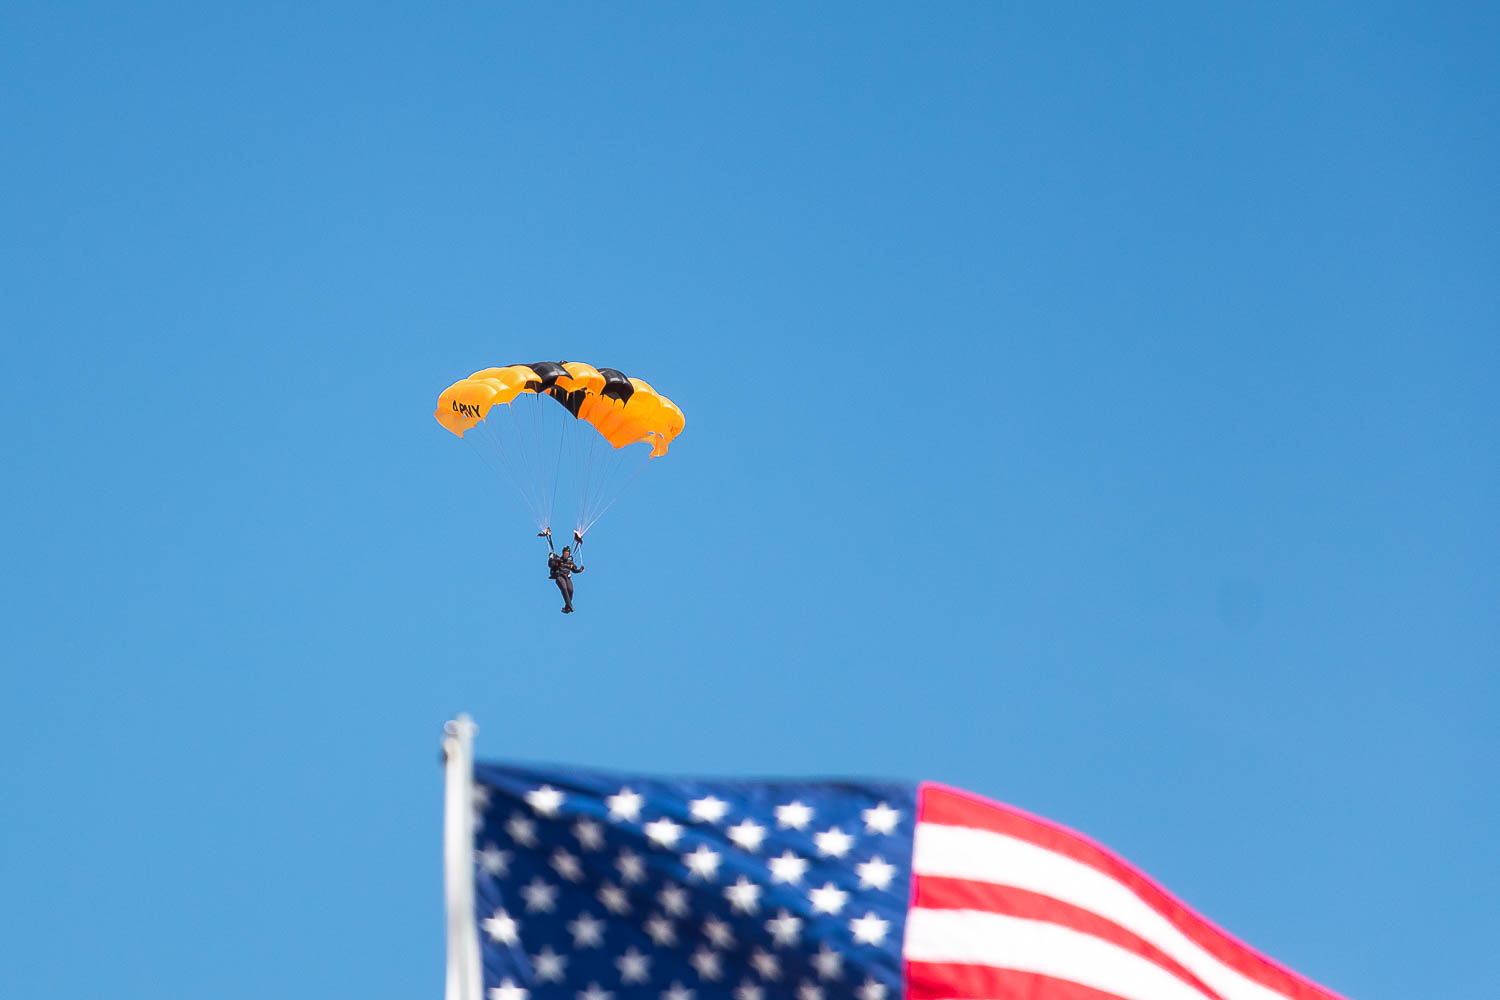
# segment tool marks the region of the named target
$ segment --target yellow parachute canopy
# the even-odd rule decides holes
[[[434,416],[443,426],[460,437],[484,419],[495,404],[508,404],[522,393],[550,395],[576,417],[592,425],[615,450],[640,442],[650,442],[652,458],[666,453],[670,444],[685,427],[685,418],[677,406],[642,380],[627,377],[612,368],[597,369],[581,362],[540,362],[482,369],[442,391]]]

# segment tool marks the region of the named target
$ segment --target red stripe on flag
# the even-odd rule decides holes
[[[911,906],[915,908],[983,911],[1058,924],[1102,939],[1130,951],[1159,966],[1210,997],[1222,999],[1220,995],[1169,956],[1134,933],[1095,913],[1027,890],[968,880],[919,875],[915,880]]]
[[[1327,990],[1236,939],[1182,903],[1144,873],[1093,840],[1047,820],[961,790],[926,781],[919,787],[918,822],[980,829],[1007,835],[1083,863],[1122,883],[1208,953],[1250,979],[1295,1000],[1344,1000],[1337,993]]]
[[[1069,981],[1038,974],[999,969],[980,965],[909,962],[906,966],[906,1000],[961,1000],[968,997],[977,1000],[1120,1000],[1119,996]]]

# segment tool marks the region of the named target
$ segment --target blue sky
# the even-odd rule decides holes
[[[441,988],[439,730],[459,710],[477,717],[480,755],[668,772],[928,778],[958,784],[1054,818],[1110,844],[1234,934],[1355,999],[1500,994],[1495,966],[1500,566],[1500,186],[1500,17],[1483,4],[1157,5],[1129,12],[1035,4],[659,6],[12,4],[0,11],[0,414],[3,418],[0,650],[0,991],[9,996],[417,996]],[[544,358],[583,359],[646,377],[687,412],[687,431],[595,530],[574,616],[560,616],[523,508],[430,414],[440,389],[478,367]]]

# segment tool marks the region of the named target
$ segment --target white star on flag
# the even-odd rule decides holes
[[[747,980],[735,989],[733,996],[735,1000],[764,1000],[764,989]]]
[[[632,946],[616,960],[616,964],[619,969],[622,982],[626,984],[647,982],[649,976],[649,969],[650,957],[641,953],[636,947]]]
[[[848,852],[853,842],[853,838],[837,827],[832,827],[826,831],[816,834],[814,840],[820,853],[825,856],[840,858]]]
[[[701,948],[693,954],[689,960],[702,980],[709,981],[716,981],[722,977],[719,956],[705,948]]]
[[[886,1000],[888,991],[885,985],[871,978],[867,978],[864,984],[856,990],[856,1000]]]
[[[602,827],[596,822],[586,819],[580,819],[573,827],[574,835],[579,842],[581,850],[592,851],[602,850],[605,844],[605,839]]]
[[[842,956],[831,948],[825,943],[820,946],[819,951],[811,958],[811,962],[821,979],[834,979],[840,977],[842,973]]]
[[[637,884],[646,880],[646,868],[644,859],[627,849],[622,849],[616,861],[616,866],[620,874],[621,881],[626,884]]]
[[[674,981],[669,989],[661,993],[661,1000],[693,1000],[695,991],[684,988],[680,982]]]
[[[706,797],[692,801],[690,807],[691,815],[696,819],[711,823],[715,823],[722,819],[728,809],[729,804],[711,795]]]
[[[630,909],[627,894],[624,889],[609,882],[603,882],[597,893],[597,897],[601,903],[608,911],[616,915],[624,915],[629,913]]]
[[[769,864],[773,881],[791,884],[795,884],[801,880],[809,865],[808,861],[793,854],[790,850],[785,850],[781,856],[770,859]]]
[[[557,888],[545,882],[538,875],[527,885],[522,887],[520,891],[524,899],[527,912],[532,913],[553,911],[555,907]]]
[[[705,880],[710,880],[715,877],[720,861],[720,855],[705,844],[700,844],[695,851],[682,857],[683,862],[689,870],[692,876]]]
[[[713,916],[709,916],[704,922],[702,928],[704,935],[714,947],[726,950],[731,949],[734,944],[734,938],[730,925]]]
[[[676,945],[677,941],[675,930],[671,922],[665,917],[658,914],[648,919],[643,926],[646,932],[658,947],[671,947]]]
[[[577,992],[576,996],[577,1000],[612,1000],[614,995],[613,992],[603,990],[597,982],[591,982],[586,990]]]
[[[617,821],[637,821],[645,799],[626,786],[618,793],[605,799],[610,814],[610,818]]]
[[[822,887],[814,889],[807,894],[815,912],[836,914],[842,909],[849,895],[846,891],[840,890],[833,883],[829,882]]]
[[[757,948],[750,957],[750,963],[760,977],[764,979],[774,981],[780,977],[780,966],[779,959],[773,954],[768,952],[761,948]]]
[[[773,937],[773,943],[779,946],[789,946],[796,943],[802,923],[801,918],[796,917],[783,908],[775,918],[766,923],[766,927]]]
[[[533,967],[536,978],[540,982],[561,982],[564,977],[567,957],[557,954],[549,944],[533,957]]]
[[[893,832],[901,814],[899,810],[892,809],[887,803],[882,801],[876,806],[862,811],[862,816],[866,825],[866,832],[876,834],[889,834]]]
[[[502,980],[498,986],[490,988],[488,992],[490,1000],[526,1000],[530,993],[526,988],[518,986],[513,979],[507,977]]]
[[[745,913],[754,913],[758,907],[760,894],[762,890],[761,886],[751,881],[744,876],[740,876],[734,885],[727,887],[724,891],[724,895],[736,912]]]
[[[511,817],[507,822],[504,827],[509,836],[519,844],[528,848],[535,848],[538,843],[535,824],[531,819],[518,814]]]
[[[678,917],[684,916],[688,911],[688,895],[685,889],[672,883],[667,883],[659,892],[657,898],[661,906],[668,914]]]
[[[790,803],[776,807],[775,811],[778,827],[800,830],[804,829],[813,818],[813,810],[808,806],[796,800]]]
[[[856,866],[855,871],[859,875],[861,886],[883,890],[887,889],[896,871],[894,866],[884,861],[880,856],[876,855],[869,860]]]
[[[487,810],[491,799],[491,794],[488,786],[474,782],[471,786],[471,801],[475,812],[482,813]]]
[[[799,987],[796,994],[797,1000],[823,1000],[824,993],[821,987],[811,982],[803,982]]]
[[[560,877],[571,882],[579,882],[583,876],[582,868],[577,858],[564,849],[558,848],[551,856],[550,863]]]
[[[492,916],[484,921],[482,926],[492,939],[508,945],[514,945],[518,940],[518,923],[502,909],[496,911]]]
[[[602,945],[605,923],[584,911],[578,918],[565,925],[573,936],[575,948],[598,947]]]
[[[512,856],[511,852],[499,849],[495,844],[486,844],[484,849],[477,853],[477,858],[481,867],[487,874],[498,877],[507,877],[509,864]]]
[[[525,799],[538,814],[548,817],[554,817],[562,807],[565,794],[547,784],[525,794]]]
[[[745,819],[740,823],[729,828],[727,832],[732,842],[744,850],[754,852],[759,850],[766,833],[766,829],[749,819]]]
[[[664,848],[670,849],[675,845],[681,834],[683,827],[666,817],[662,817],[645,825],[643,829],[649,839],[654,843]]]
[[[856,942],[871,944],[878,944],[882,942],[887,931],[888,921],[879,918],[870,910],[865,916],[850,921],[849,925]]]

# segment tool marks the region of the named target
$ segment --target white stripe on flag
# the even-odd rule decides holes
[[[913,874],[980,881],[1034,892],[1097,914],[1130,931],[1173,959],[1227,1000],[1284,1000],[1285,995],[1255,982],[1203,949],[1121,882],[1092,867],[1065,856],[1000,833],[964,827],[918,823],[913,848]],[[1063,966],[1076,972],[1088,963],[1077,957]],[[1061,976],[1079,982],[1075,974]],[[1097,987],[1120,993],[1117,988]],[[1171,981],[1186,986],[1173,976]],[[1202,997],[1195,989],[1191,995]]]
[[[933,910],[918,908],[908,913],[903,957],[912,962],[975,964],[1048,976],[1076,983],[1129,1000],[1205,1000],[1206,994],[1141,956],[1102,939],[1057,924],[971,910]]]

